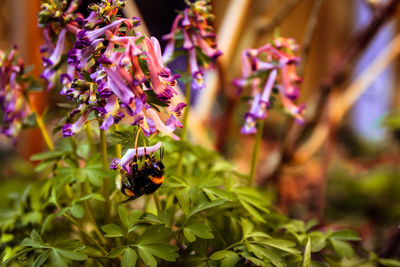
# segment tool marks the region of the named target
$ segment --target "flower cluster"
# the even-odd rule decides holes
[[[74,0],[68,5],[67,0],[48,0],[41,3],[41,11],[38,16],[39,26],[44,28],[43,31],[45,43],[41,47],[40,52],[48,55],[47,57],[43,56],[42,58],[44,70],[41,76],[47,83],[47,91],[51,89],[55,86],[57,77],[57,72],[60,67],[66,43],[67,35],[69,32],[71,36],[79,31],[79,24],[76,22],[83,17],[76,12],[80,1],[78,0]],[[55,41],[55,46],[53,43],[53,37],[58,36]]]
[[[192,3],[188,3],[189,7],[179,14],[178,14],[173,23],[171,32],[162,38],[168,42],[163,54],[163,61],[168,62],[173,56],[174,49],[180,48],[188,52],[188,59],[192,76],[192,89],[201,89],[205,87],[204,80],[203,82],[204,69],[207,69],[211,67],[211,63],[217,59],[222,53],[222,52],[217,49],[215,39],[216,36],[210,22],[213,17],[211,14],[211,7],[209,4],[210,0],[202,0]]]
[[[173,133],[176,127],[183,127],[177,118],[186,104],[181,102],[175,106],[171,103],[171,98],[178,93],[173,88],[177,82],[178,75],[173,75],[171,71],[164,66],[161,56],[161,49],[158,41],[155,37],[149,38],[134,31],[134,27],[140,24],[140,20],[136,17],[128,19],[117,16],[118,8],[123,7],[126,1],[118,0],[103,0],[99,3],[88,6],[91,12],[86,19],[77,14],[74,21],[66,23],[66,27],[61,29],[56,46],[50,56],[44,60],[46,66],[58,65],[64,49],[66,31],[73,33],[75,37],[75,42],[67,54],[68,67],[66,72],[62,74],[60,78],[62,86],[61,94],[79,104],[70,114],[69,121],[75,123],[68,123],[63,126],[62,131],[64,136],[72,136],[82,129],[93,110],[101,122],[100,129],[107,130],[110,126],[119,122],[125,115],[129,115],[130,123],[141,127],[146,136],[159,131],[178,139]],[[165,123],[159,118],[158,107],[165,107],[168,118]]]
[[[297,76],[295,67],[301,60],[292,53],[299,48],[294,40],[280,37],[275,39],[271,42],[257,49],[245,49],[242,54],[242,78],[234,80],[235,85],[242,89],[247,86],[251,86],[251,94],[253,98],[251,105],[250,111],[245,114],[245,123],[241,131],[245,134],[251,134],[256,132],[256,121],[265,119],[267,115],[267,109],[271,103],[271,96],[275,88],[280,96],[281,102],[285,111],[292,115],[298,123],[304,123],[304,104],[297,106],[293,103],[299,96],[299,89],[298,85],[302,80]]]
[[[0,50],[0,101],[3,114],[3,119],[4,125],[1,130],[2,133],[9,137],[13,137],[14,141],[21,128],[23,120],[30,112],[28,104],[24,95],[25,87],[22,81],[24,73],[24,66],[22,60],[17,57],[17,50],[15,47],[7,54]]]

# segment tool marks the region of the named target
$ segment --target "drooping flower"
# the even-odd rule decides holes
[[[146,154],[150,154],[156,152],[162,146],[161,142],[157,142],[155,145],[147,147],[140,147],[129,149],[126,152],[122,157],[121,159],[117,159],[117,158],[113,159],[110,164],[110,169],[114,169],[115,170],[119,169],[123,172],[130,174],[131,174],[131,168],[130,166],[136,155],[138,158],[142,157]]]
[[[211,68],[214,62],[222,53],[217,47],[215,40],[215,34],[210,22],[213,18],[211,14],[210,0],[201,0],[193,3],[189,3],[189,7],[182,12],[178,14],[173,23],[170,33],[162,37],[163,39],[168,41],[168,42],[163,54],[163,59],[166,63],[172,59],[174,51],[180,49],[187,51],[192,78],[192,89],[201,89],[205,87],[203,79],[204,74],[204,70]],[[183,42],[178,42],[180,37],[183,36]]]
[[[250,111],[245,114],[245,122],[241,131],[245,134],[252,134],[256,132],[256,121],[267,118],[267,109],[271,104],[271,97],[275,88],[280,97],[282,106],[286,112],[294,117],[298,123],[304,123],[304,114],[305,108],[304,104],[297,106],[293,103],[299,96],[299,89],[298,85],[302,80],[297,76],[295,66],[301,61],[293,53],[298,47],[293,39],[279,37],[274,40],[257,49],[245,49],[242,54],[242,78],[234,80],[234,84],[242,89],[250,85],[252,99]]]
[[[0,50],[0,103],[3,114],[3,122],[1,132],[7,136],[13,138],[14,143],[17,135],[21,129],[23,121],[30,112],[30,109],[25,97],[25,86],[22,81],[21,81],[24,75],[24,66],[22,60],[17,57],[17,49],[13,48],[8,54]]]

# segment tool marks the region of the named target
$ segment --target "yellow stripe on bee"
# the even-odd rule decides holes
[[[150,175],[149,174],[149,179],[155,184],[162,184],[164,181],[164,175],[160,177],[154,177]]]

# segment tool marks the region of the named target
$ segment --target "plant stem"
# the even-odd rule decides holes
[[[115,146],[115,150],[116,158],[121,158],[122,156],[121,154],[122,148],[121,144],[116,144]],[[116,124],[114,124],[114,128],[115,132],[119,131],[119,126]]]
[[[85,129],[89,144],[90,152],[91,156],[92,155],[95,153],[96,149],[93,137],[92,127],[91,129],[90,123],[87,124]]]
[[[36,112],[36,121],[38,126],[40,130],[44,140],[47,146],[50,151],[54,150],[54,145],[45,127],[42,116],[37,113],[39,112]]]
[[[107,178],[103,180],[103,196],[105,200],[105,207],[104,205],[105,213],[105,219],[106,223],[110,223],[110,201],[109,197],[110,193],[110,189],[109,178],[108,180]],[[105,132],[104,130],[100,130],[100,134],[101,152],[102,158],[103,168],[106,172],[108,170],[107,149],[106,137]]]
[[[260,120],[257,132],[256,138],[253,149],[251,165],[250,173],[249,175],[248,186],[252,186],[254,182],[256,169],[258,160],[260,147],[262,138],[262,134],[264,126],[264,121],[262,120]]]
[[[153,193],[153,196],[157,210],[158,214],[159,215],[162,209],[160,199],[157,191]]]
[[[81,231],[81,233],[85,234],[89,240],[91,242],[95,245],[106,255],[108,254],[106,250],[95,240],[86,232],[86,230],[81,227],[77,221],[68,215],[66,214],[62,215],[66,218],[73,224]]]
[[[186,105],[187,103],[186,109],[183,115],[183,128],[181,137],[181,141],[185,141],[187,136],[188,120],[189,115],[190,111],[191,90],[191,83],[187,81],[185,92],[185,97]],[[182,174],[183,166],[183,158],[184,152],[183,147],[179,156],[177,168],[177,174],[180,175]],[[189,75],[190,73],[190,66],[188,62],[188,66],[187,71]]]
[[[181,137],[181,140],[186,140],[187,134],[187,123],[189,115],[190,110],[191,92],[191,84],[189,81],[186,85],[185,94],[185,100],[187,104],[186,109],[184,113],[183,122],[183,129]]]
[[[92,212],[92,208],[88,199],[84,201],[84,206],[88,216],[89,220],[92,222],[94,230],[97,235],[103,244],[106,243],[106,239],[103,236],[103,235],[99,229],[99,228],[95,219]],[[82,190],[85,194],[89,194],[90,193],[88,188],[90,187],[88,180],[86,180],[84,185],[83,183],[82,186]]]

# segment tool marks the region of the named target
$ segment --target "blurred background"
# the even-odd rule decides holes
[[[241,172],[248,173],[254,137],[240,135],[240,128],[249,105],[232,84],[232,79],[241,76],[240,54],[245,47],[257,48],[271,40],[275,34],[296,40],[300,47],[296,54],[303,60],[298,67],[298,74],[303,77],[299,103],[306,103],[306,124],[302,126],[294,124],[292,118],[275,110],[269,111],[264,130],[263,140],[257,172],[258,185],[273,192],[278,209],[294,218],[307,219],[316,218],[324,225],[346,226],[361,232],[366,247],[378,251],[381,257],[389,258],[400,254],[400,113],[398,109],[400,105],[400,13],[398,0],[216,0],[212,2],[215,16],[214,26],[218,35],[218,44],[224,55],[219,59],[217,68],[206,75],[207,89],[195,93],[190,122],[191,139],[200,144],[219,151],[227,158],[235,162]],[[40,8],[40,0],[0,0],[0,49],[5,50],[16,44],[26,65],[35,65],[34,73],[39,76],[42,68],[39,47],[43,43],[41,29],[37,28],[37,14]],[[0,194],[4,196],[13,190],[21,190],[20,184],[36,177],[32,172],[34,163],[28,161],[29,156],[45,149],[38,130],[31,129],[21,132],[15,149],[8,138],[0,136],[1,185]],[[140,15],[144,22],[140,31],[160,38],[169,31],[177,10],[184,9],[184,0],[138,0],[129,2],[122,12],[126,16]],[[54,90],[49,96],[39,93],[29,95],[40,108],[51,102],[47,115],[51,121],[57,121],[57,108],[54,103],[65,101]],[[185,59],[178,59],[170,65],[171,69],[184,69]],[[80,11],[87,14],[86,6],[93,1],[82,1]]]

